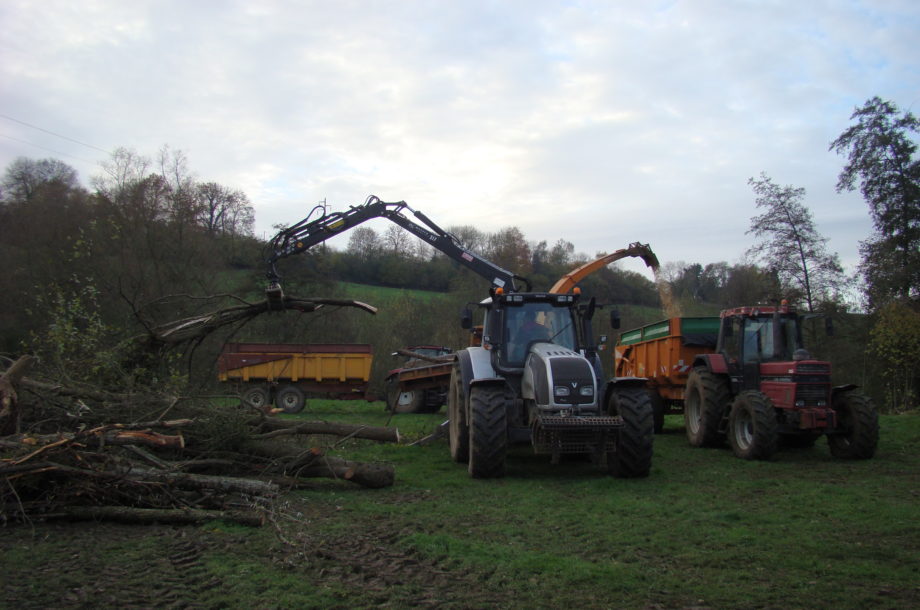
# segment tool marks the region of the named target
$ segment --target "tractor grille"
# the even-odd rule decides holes
[[[830,375],[830,365],[827,363],[801,363],[796,366],[796,373],[809,374],[817,373],[826,375]]]
[[[806,405],[815,405],[821,402],[827,405],[829,385],[827,383],[813,384],[798,383],[796,386],[796,401],[803,400]]]
[[[536,419],[533,425],[532,441],[535,453],[542,454],[573,454],[603,452],[615,450],[617,432],[624,424],[621,417],[542,416]]]

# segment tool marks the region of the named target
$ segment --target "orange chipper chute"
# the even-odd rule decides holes
[[[568,293],[585,277],[599,269],[611,263],[626,257],[639,257],[645,262],[647,266],[655,270],[660,266],[657,257],[648,245],[636,242],[631,244],[626,248],[598,258],[577,268],[561,277],[550,289],[549,293]]]

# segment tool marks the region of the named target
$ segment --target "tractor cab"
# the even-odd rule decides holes
[[[741,366],[766,362],[778,362],[808,359],[808,353],[804,350],[798,316],[793,308],[785,305],[778,307],[741,307],[722,312],[722,329],[718,351],[726,356],[729,363],[736,363]]]

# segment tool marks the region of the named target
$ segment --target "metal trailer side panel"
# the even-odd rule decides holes
[[[713,353],[715,348],[705,345],[688,344],[688,334],[708,330],[718,322],[718,318],[675,318],[652,324],[622,334],[620,343],[616,347],[616,365],[615,369],[617,377],[643,377],[649,379],[649,386],[655,388],[661,397],[670,400],[684,400],[684,388],[695,357],[700,354]],[[683,333],[686,325],[687,334]],[[625,335],[627,342],[622,342]]]

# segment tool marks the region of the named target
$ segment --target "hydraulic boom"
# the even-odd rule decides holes
[[[529,283],[526,279],[496,265],[465,248],[455,236],[440,227],[424,214],[409,207],[405,201],[385,202],[371,194],[363,205],[351,206],[347,211],[327,213],[325,205],[317,205],[307,217],[292,226],[279,231],[269,244],[270,253],[267,257],[269,286],[266,293],[271,304],[280,304],[282,295],[280,277],[274,265],[279,260],[304,251],[342,232],[374,218],[386,218],[491,282],[493,286],[508,292],[516,292],[515,279],[520,279],[529,287]],[[423,224],[419,224],[403,214],[403,210],[408,210]]]

